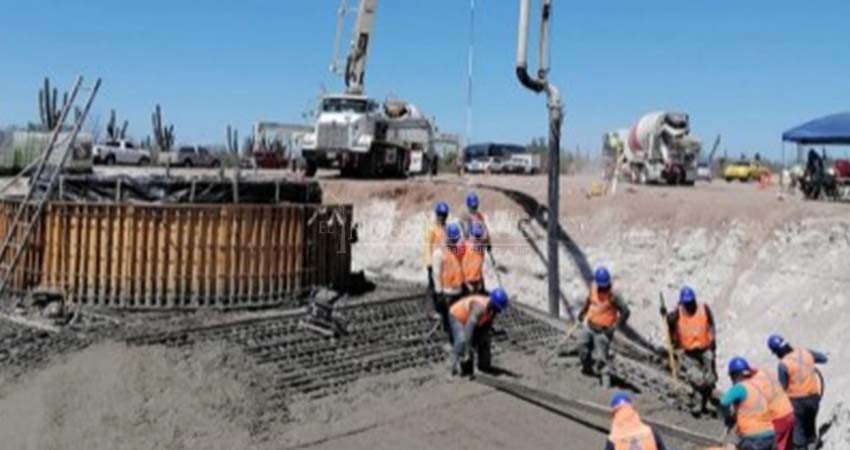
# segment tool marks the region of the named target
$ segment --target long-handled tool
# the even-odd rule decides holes
[[[575,321],[571,327],[568,330],[566,334],[558,343],[553,350],[545,359],[541,361],[541,365],[545,365],[560,352],[561,346],[567,342],[581,325],[582,321]]]
[[[494,272],[496,276],[498,285],[503,286],[501,278],[499,272],[499,268],[493,255],[492,253],[493,252],[488,250],[487,252]]]
[[[666,344],[668,356],[668,362],[671,373],[674,379],[678,379],[678,369],[673,348],[673,343],[666,316],[662,316],[662,328],[666,337]],[[662,309],[666,310],[665,300],[662,292],[659,292],[659,299]]]

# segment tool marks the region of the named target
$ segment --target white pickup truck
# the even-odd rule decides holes
[[[177,149],[166,152],[160,152],[158,160],[159,164],[164,165],[169,165],[173,167],[219,167],[221,163],[220,159],[211,153],[208,148],[200,146],[186,145],[181,145]]]
[[[94,164],[104,164],[108,165],[123,164],[136,165],[143,166],[151,163],[151,154],[150,150],[136,147],[132,142],[125,140],[108,142],[94,146],[93,151]]]

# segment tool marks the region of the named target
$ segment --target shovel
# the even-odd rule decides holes
[[[566,334],[558,343],[555,348],[540,364],[544,366],[547,365],[549,361],[557,355],[560,351],[560,347],[568,341],[579,327],[582,322],[576,321],[568,330]]]

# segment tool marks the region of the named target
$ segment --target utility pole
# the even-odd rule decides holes
[[[467,94],[466,128],[465,145],[470,145],[472,137],[472,112],[473,90],[473,80],[475,29],[475,0],[470,0],[469,27],[468,61]]]
[[[556,317],[560,316],[559,299],[560,292],[559,279],[558,247],[559,213],[558,201],[559,197],[560,139],[562,120],[562,105],[558,89],[548,81],[548,45],[550,30],[551,6],[552,0],[542,0],[542,10],[539,40],[537,77],[533,78],[529,75],[527,58],[530,6],[531,0],[520,0],[516,72],[518,79],[523,86],[536,93],[546,92],[548,100],[547,104],[549,115],[549,136],[548,149],[549,157],[548,180],[547,248],[548,258],[548,309],[551,316]]]

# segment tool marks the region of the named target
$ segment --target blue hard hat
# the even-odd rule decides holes
[[[690,286],[685,286],[680,290],[679,303],[681,305],[693,304],[696,300],[696,296],[694,291]]]
[[[728,368],[728,373],[730,377],[732,377],[739,374],[743,374],[749,372],[752,370],[747,360],[740,356],[736,356],[729,361]]]
[[[595,270],[594,278],[595,284],[600,288],[607,288],[611,286],[611,277],[609,271],[604,267],[600,267]]]
[[[478,208],[479,204],[479,199],[476,193],[474,192],[470,192],[466,197],[466,204],[468,208],[474,210]]]
[[[503,288],[497,288],[490,292],[490,303],[493,309],[498,313],[504,311],[508,306],[508,296]]]
[[[781,336],[777,334],[772,334],[768,339],[767,344],[770,350],[775,354],[779,353],[781,349],[789,345],[787,341]]]
[[[632,400],[628,394],[622,392],[618,392],[613,395],[610,401],[610,408],[615,409],[625,404],[632,404]]]
[[[461,238],[462,233],[459,225],[455,223],[449,223],[446,228],[446,233],[447,239],[450,244],[454,244],[458,242]]]
[[[483,238],[484,234],[484,228],[481,223],[477,222],[473,222],[470,226],[470,235],[474,238],[479,239]]]
[[[449,213],[449,206],[446,202],[442,201],[439,201],[435,206],[435,214],[438,216],[446,217]]]

